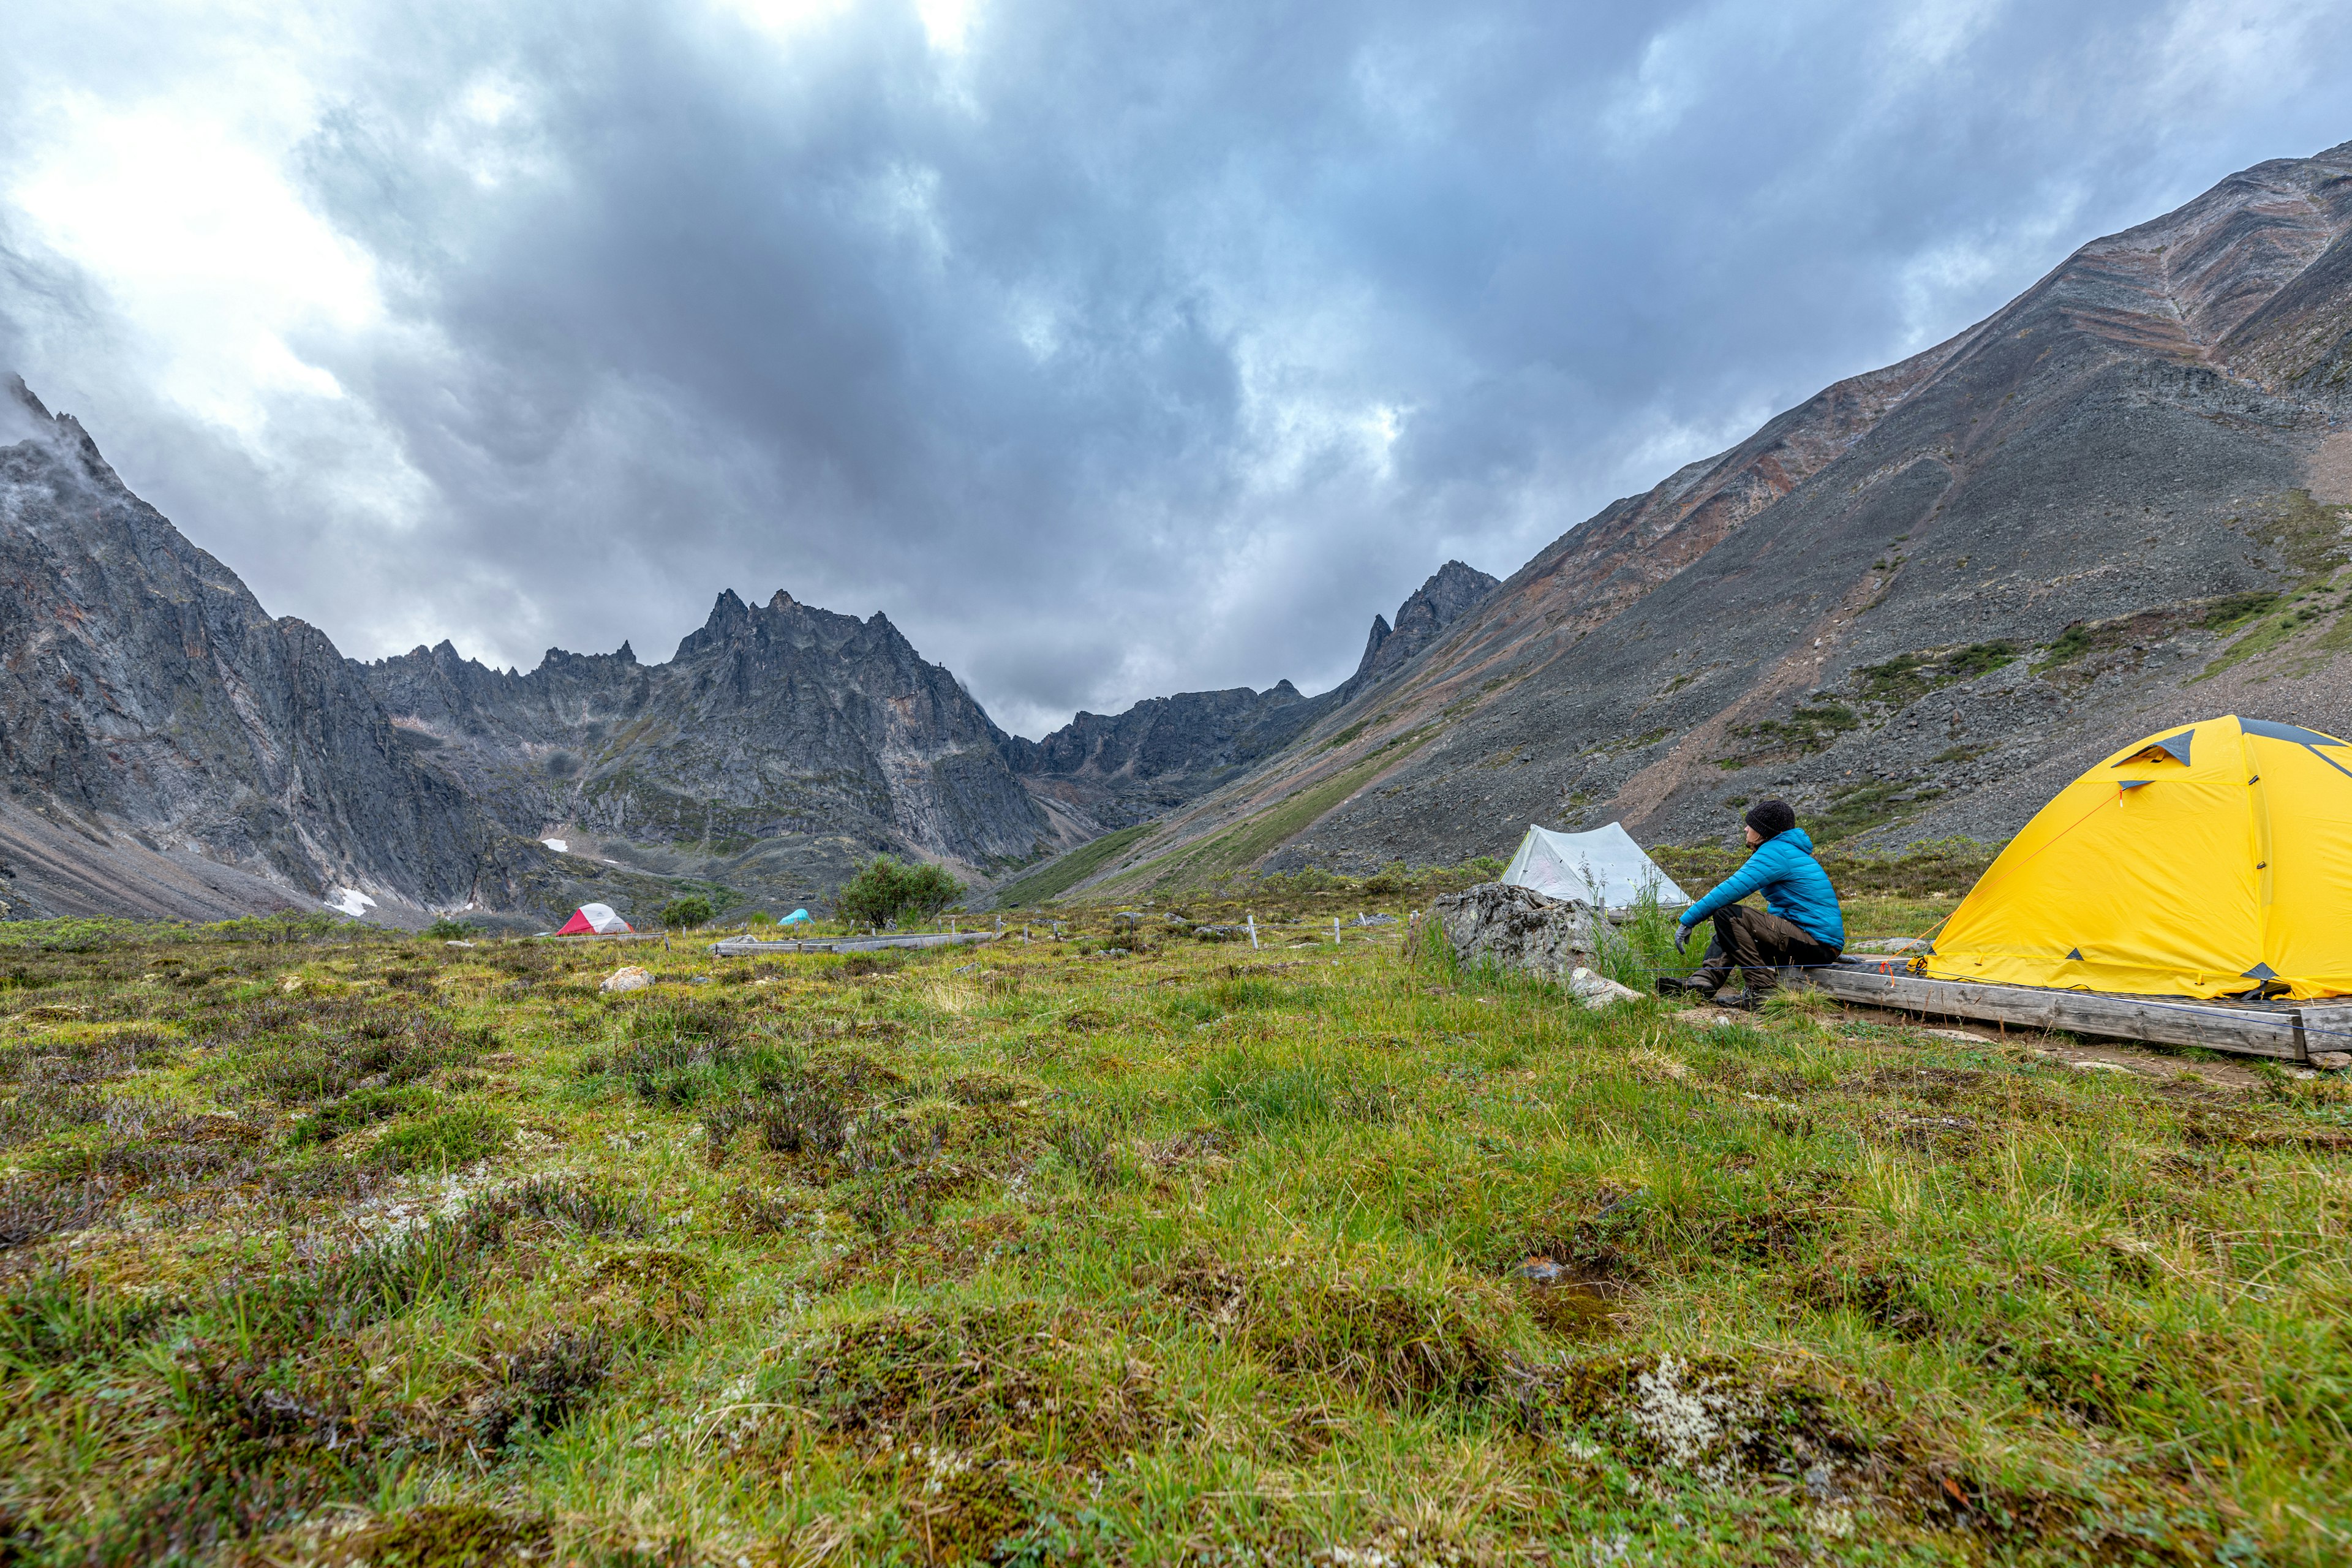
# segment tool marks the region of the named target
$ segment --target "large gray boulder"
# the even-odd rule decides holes
[[[1596,955],[1596,931],[1605,931],[1608,916],[1580,900],[1558,900],[1527,889],[1497,882],[1480,885],[1436,899],[1433,912],[1460,963],[1472,969],[1485,963],[1566,984],[1578,969],[1591,966]]]

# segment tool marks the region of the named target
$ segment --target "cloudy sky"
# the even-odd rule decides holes
[[[81,3],[14,10],[0,91],[0,361],[87,424],[130,483],[247,578],[270,611],[309,618],[361,658],[449,637],[467,654],[529,668],[548,645],[665,658],[722,587],[889,617],[1019,731],[1173,689],[1344,678],[1369,624],[1451,555],[1504,576],[1569,526],[1837,378],[1924,348],[1990,311],[2086,239],[2155,216],[2242,166],[2352,139],[2352,5],[2301,0],[1986,0],[1480,4],[1070,0],[346,0],[322,5]]]

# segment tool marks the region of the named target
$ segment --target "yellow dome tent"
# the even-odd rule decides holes
[[[1950,917],[1923,963],[1928,978],[2202,998],[2254,994],[2301,998],[2352,994],[2352,742],[2294,726],[2229,716],[2168,730],[2132,743],[2084,774],[2050,802],[2004,849]]]

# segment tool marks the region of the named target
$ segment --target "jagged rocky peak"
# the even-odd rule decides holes
[[[1337,692],[1307,699],[1286,679],[1262,691],[1244,687],[1141,700],[1116,716],[1081,711],[1066,725],[1036,742],[1007,735],[1001,744],[1008,763],[1036,792],[1090,818],[1097,830],[1119,827],[1171,809],[1235,776],[1276,752],[1335,704]]]
[[[562,668],[630,671],[641,668],[630,642],[625,640],[612,654],[577,654],[552,646],[544,652],[538,671]]]
[[[125,489],[90,436],[70,413],[51,413],[20,376],[11,374],[6,382],[7,397],[0,397],[0,447],[28,444],[49,453],[79,478],[112,491]]]
[[[920,658],[881,611],[865,620],[803,604],[781,588],[763,605],[750,605],[730,589],[720,591],[704,625],[681,639],[672,662],[688,662],[728,647],[815,649],[830,655],[854,657],[867,645],[890,650],[894,657]]]
[[[55,913],[155,913],[200,918],[319,898],[336,888],[358,889],[379,903],[497,906],[518,896],[510,872],[528,866],[460,793],[420,770],[394,742],[387,716],[323,635],[295,618],[270,618],[235,574],[193,543],[125,487],[78,421],[49,411],[14,376],[0,408],[0,854],[26,868],[5,901]]]
[[[1008,763],[1040,792],[1091,816],[1103,827],[1122,826],[1177,806],[1257,766],[1370,684],[1385,679],[1475,608],[1499,585],[1496,578],[1451,560],[1401,604],[1394,624],[1377,615],[1358,671],[1344,685],[1310,699],[1286,679],[1262,691],[1244,687],[1147,699],[1113,716],[1079,711],[1068,724],[1036,742],[1008,736],[1003,746]]]
[[[854,853],[882,849],[979,867],[1030,857],[1050,827],[1000,752],[1001,733],[949,672],[927,661],[881,614],[862,620],[803,605],[782,591],[756,605],[726,589],[667,664],[641,665],[626,643],[614,655],[577,655],[551,648],[537,670],[518,678],[408,658],[367,667],[371,683],[401,723],[430,737],[419,754],[519,834],[562,825],[565,838],[596,837],[664,846],[665,864],[745,887],[789,864],[813,879],[769,888],[773,896],[804,902],[847,868]]]
[[[1359,668],[1343,689],[1351,693],[1382,679],[1432,644],[1444,632],[1485,601],[1500,584],[1500,580],[1456,560],[1450,560],[1402,604],[1393,625],[1376,614]]]

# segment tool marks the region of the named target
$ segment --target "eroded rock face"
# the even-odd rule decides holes
[[[1079,712],[1069,724],[1037,742],[1009,738],[1006,759],[1034,792],[1084,814],[1101,829],[1121,827],[1176,806],[1244,773],[1279,750],[1338,701],[1338,692],[1307,699],[1286,679],[1264,691],[1240,688],[1145,700],[1116,716]]]
[[[535,836],[559,826],[619,840],[673,847],[698,862],[668,868],[726,874],[738,888],[764,880],[762,868],[741,858],[788,862],[779,885],[788,896],[814,896],[861,856],[886,851],[983,871],[1035,855],[1050,839],[1049,822],[1003,758],[1009,741],[950,672],[924,659],[883,614],[863,620],[800,604],[782,591],[759,606],[723,592],[703,627],[685,637],[668,664],[644,666],[626,645],[609,656],[552,650],[528,674],[493,670],[443,645],[356,668],[423,763],[483,803],[510,830]]]
[[[1531,889],[1498,883],[1483,884],[1436,899],[1433,913],[1463,966],[1474,969],[1485,964],[1565,984],[1580,968],[1590,967],[1596,956],[1596,920],[1607,920],[1580,901],[1551,900]]]
[[[342,887],[412,906],[505,908],[520,899],[544,856],[502,833],[457,788],[421,769],[394,738],[389,720],[326,637],[298,619],[269,617],[240,580],[127,489],[76,420],[50,413],[14,377],[0,391],[0,845],[9,900],[18,913],[127,913],[204,918],[314,901]]]
[[[1454,559],[1447,563],[1401,605],[1393,626],[1376,615],[1358,669],[1339,691],[1343,698],[1350,698],[1391,675],[1484,602],[1500,584],[1500,580]]]

